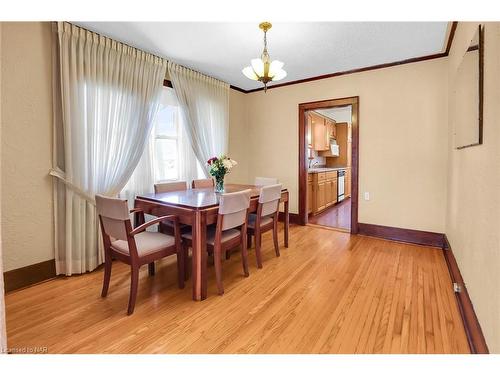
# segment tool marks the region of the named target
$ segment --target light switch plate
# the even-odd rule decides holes
[[[370,194],[369,192],[365,192],[364,195],[364,199],[367,201],[371,200],[370,199]]]

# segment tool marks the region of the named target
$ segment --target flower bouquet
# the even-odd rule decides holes
[[[237,163],[235,160],[231,159],[225,155],[221,155],[220,157],[211,157],[207,162],[209,169],[209,174],[215,178],[215,191],[220,193],[224,192],[224,179],[225,175],[229,173],[233,167],[237,165]]]

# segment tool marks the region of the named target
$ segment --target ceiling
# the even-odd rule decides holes
[[[284,68],[289,75],[277,84],[338,72],[398,61],[443,52],[445,48],[448,22],[299,22],[297,23],[274,23],[272,28],[268,33],[268,49],[272,59],[277,59],[285,63]],[[263,46],[263,35],[257,23],[173,22],[75,22],[75,24],[183,65],[219,79],[245,90],[261,88],[261,83],[247,79],[240,71],[249,64],[252,58],[260,57]]]
[[[346,122],[350,123],[351,121],[351,115],[352,109],[351,104],[347,106],[339,107],[335,107],[323,109],[318,109],[314,111],[317,112],[324,116],[336,121],[338,123]]]

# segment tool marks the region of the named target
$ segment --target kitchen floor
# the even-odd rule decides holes
[[[317,215],[309,217],[309,223],[319,225],[343,229],[350,230],[351,218],[351,198],[345,198],[341,203],[337,204],[332,207]]]

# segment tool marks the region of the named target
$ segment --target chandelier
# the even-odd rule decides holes
[[[246,77],[253,80],[260,81],[264,84],[264,91],[267,91],[267,83],[271,81],[277,81],[286,77],[286,71],[282,69],[284,63],[278,60],[270,61],[270,57],[267,50],[267,37],[266,39],[267,32],[272,26],[272,24],[268,22],[263,22],[259,24],[259,28],[263,30],[264,34],[264,49],[260,58],[252,59],[251,61],[251,65],[244,68],[242,72]]]

